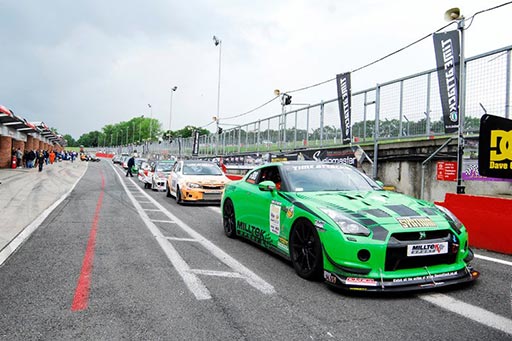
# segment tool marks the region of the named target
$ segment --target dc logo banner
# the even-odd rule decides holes
[[[501,117],[486,114],[482,116],[480,124],[480,133],[478,167],[481,175],[489,177],[512,179],[512,120]]]

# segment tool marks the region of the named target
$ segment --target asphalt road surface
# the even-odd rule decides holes
[[[10,257],[0,269],[0,340],[30,339],[53,340],[87,339],[102,340],[129,339],[152,340],[371,340],[512,340],[511,290],[512,278],[512,257],[478,250],[474,265],[481,273],[481,277],[475,284],[418,294],[349,294],[331,289],[323,283],[306,281],[298,277],[290,263],[250,243],[224,237],[219,206],[178,205],[163,193],[144,189],[136,178],[126,178],[122,169],[105,160],[90,164],[87,172],[72,192],[44,222],[17,252]]]

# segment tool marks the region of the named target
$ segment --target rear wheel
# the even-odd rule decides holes
[[[291,260],[295,270],[300,277],[310,280],[318,280],[322,277],[323,267],[323,257],[320,239],[316,230],[312,224],[308,221],[298,221],[295,225],[292,231],[291,231],[289,244]]]
[[[236,238],[236,221],[234,208],[233,204],[231,200],[227,199],[224,203],[223,208],[223,223],[224,231],[227,237],[232,238]]]

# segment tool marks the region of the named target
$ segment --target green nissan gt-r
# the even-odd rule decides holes
[[[341,164],[328,164],[311,161],[293,161],[268,164],[258,167],[247,173],[243,179],[228,183],[225,188],[221,207],[225,234],[230,238],[243,237],[275,252],[290,260],[299,276],[308,279],[323,279],[329,284],[346,289],[375,291],[416,290],[474,281],[480,275],[468,264],[474,256],[468,245],[468,234],[461,222],[445,208],[401,194],[383,190],[380,185],[352,166]]]

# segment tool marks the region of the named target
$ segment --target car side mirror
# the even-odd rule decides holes
[[[262,191],[267,191],[271,192],[275,190],[276,188],[276,184],[272,181],[268,180],[266,181],[260,182],[258,185],[259,190]]]

